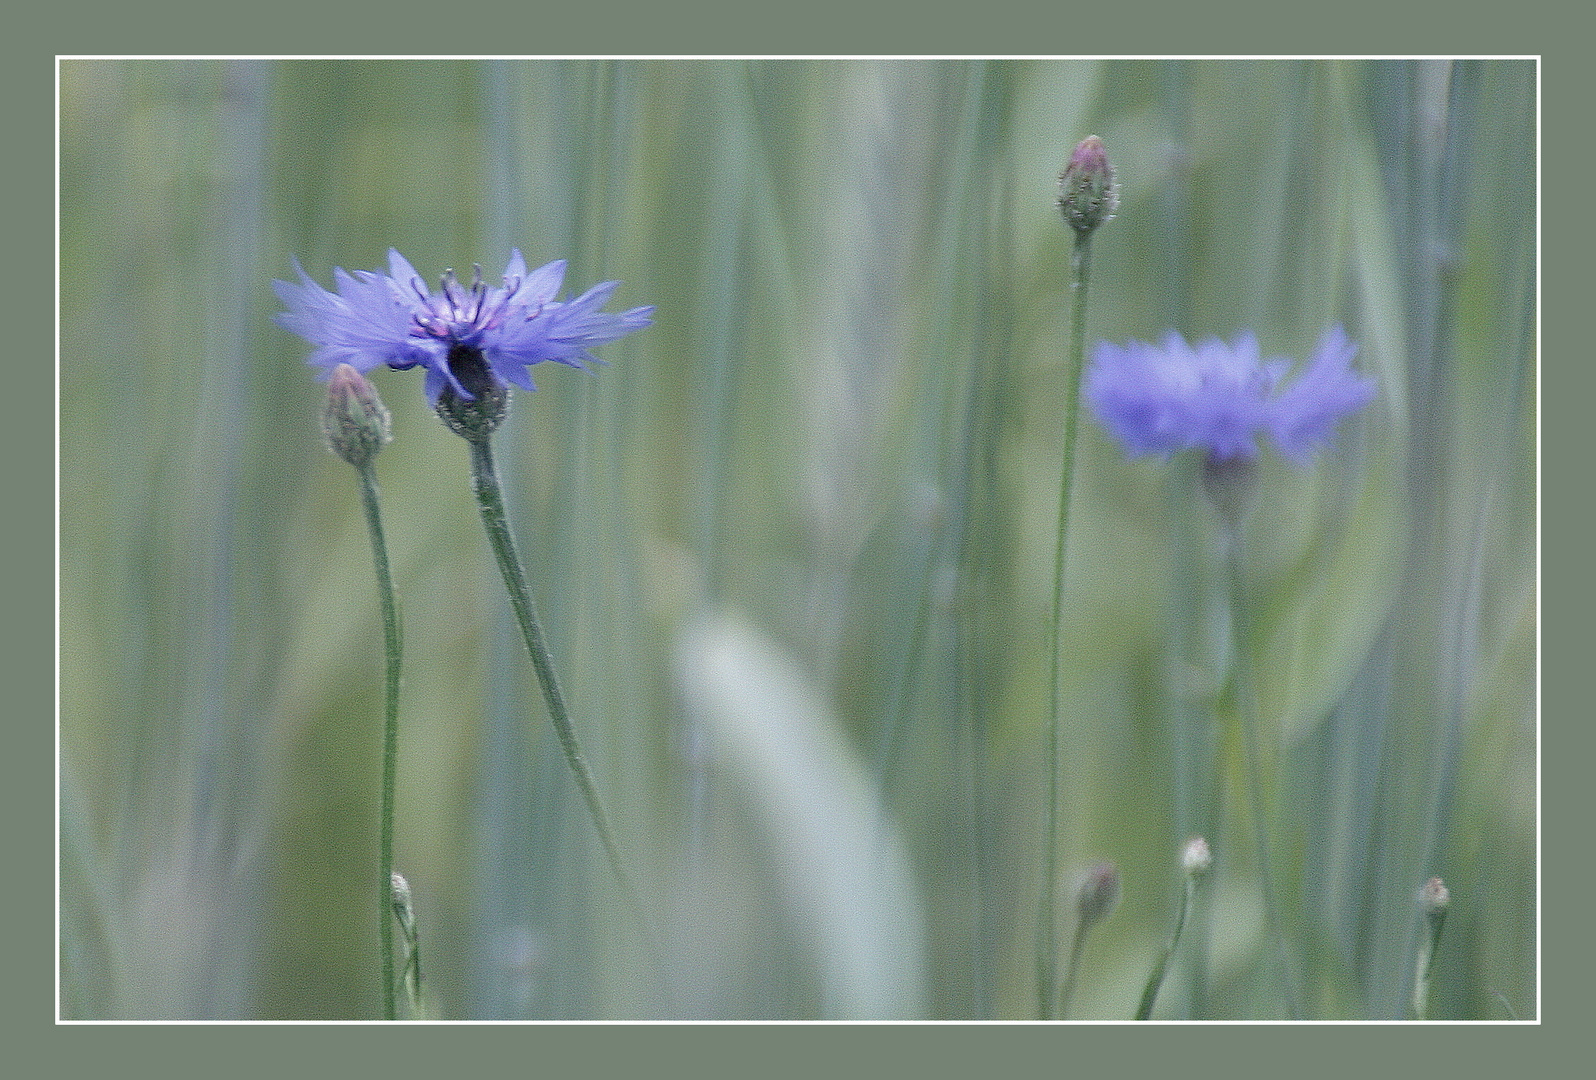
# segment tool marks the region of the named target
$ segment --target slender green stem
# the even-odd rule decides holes
[[[1141,999],[1136,1020],[1148,1020],[1180,939],[1196,889],[1197,879],[1189,873],[1186,878],[1173,932],[1150,976]]]
[[[581,750],[538,618],[535,611],[508,521],[488,435],[467,439],[470,449],[474,489],[482,517],[515,614],[537,676],[551,720],[606,853],[613,872],[640,925],[655,964],[663,980],[664,972],[662,960],[643,908],[627,874],[597,788],[595,778]]]
[[[1428,1017],[1428,1004],[1431,973],[1443,926],[1445,915],[1444,909],[1427,913],[1425,932],[1416,961],[1415,981],[1412,998],[1412,1012],[1415,1019],[1425,1021]]]
[[[1427,934],[1426,939],[1418,954],[1415,979],[1411,1002],[1412,1015],[1415,1020],[1427,1020],[1429,988],[1429,970],[1433,957],[1433,939]]]
[[[1085,355],[1085,314],[1090,261],[1090,232],[1076,232],[1071,264],[1072,325],[1063,433],[1063,460],[1055,554],[1049,642],[1050,672],[1046,798],[1043,859],[1044,883],[1038,924],[1037,963],[1038,1014],[1042,1020],[1054,1018],[1054,990],[1057,985],[1057,843],[1059,810],[1060,722],[1062,674],[1061,636],[1069,511],[1074,467],[1078,402]]]
[[[383,741],[379,842],[379,936],[382,965],[384,1019],[396,1019],[392,922],[392,885],[394,797],[396,778],[398,711],[402,645],[399,619],[381,519],[379,494],[373,466],[369,462],[358,466],[363,503],[372,544],[384,626],[386,663],[384,736]]]
[[[1083,920],[1078,923],[1073,935],[1069,959],[1062,986],[1057,993],[1056,1002],[1049,1001],[1049,1007],[1052,1011],[1048,1018],[1065,1019],[1077,982],[1086,936],[1091,925]]]
[[[1264,789],[1261,737],[1257,712],[1256,689],[1252,682],[1250,649],[1252,640],[1248,606],[1243,596],[1239,528],[1230,524],[1225,537],[1235,643],[1236,699],[1240,720],[1246,775],[1260,885],[1262,891],[1267,935],[1275,945],[1280,971],[1282,993],[1290,1019],[1300,1019],[1301,1013],[1282,909],[1274,879],[1268,835],[1269,824]]]
[[[527,646],[553,725],[616,876],[629,888],[629,884],[592,772],[579,745],[570,716],[530,594],[508,521],[488,437],[470,440],[474,493],[509,596],[514,614]]]

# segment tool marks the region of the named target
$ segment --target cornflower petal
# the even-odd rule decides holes
[[[1085,396],[1101,424],[1134,456],[1197,449],[1218,460],[1251,460],[1258,454],[1258,436],[1266,433],[1289,460],[1304,464],[1333,433],[1338,421],[1372,401],[1376,387],[1374,380],[1359,374],[1349,366],[1356,350],[1339,325],[1326,332],[1312,362],[1292,384],[1280,389],[1292,364],[1281,358],[1262,359],[1255,336],[1242,332],[1231,345],[1211,337],[1192,347],[1177,332],[1168,332],[1159,346],[1132,341],[1123,346],[1099,342],[1086,377]]]
[[[389,259],[389,277],[400,297],[412,302],[418,298],[427,295],[429,291],[423,279],[397,249],[390,248],[388,253]]]
[[[527,275],[523,261],[518,276],[523,279],[516,296],[516,304],[527,313],[527,317],[535,317],[539,310],[554,300],[562,284],[567,264],[565,260],[554,260]],[[514,256],[519,259],[519,251]],[[507,276],[512,272],[507,269]]]
[[[296,259],[293,264],[301,283],[274,281],[274,289],[288,310],[275,316],[276,323],[318,346],[306,362],[323,369],[324,380],[339,363],[349,363],[362,373],[383,364],[406,367],[425,362],[427,349],[409,337],[409,311],[383,288],[375,276],[353,277],[340,269],[335,272],[338,294],[327,291],[307,275]]]
[[[1357,349],[1338,324],[1325,332],[1311,362],[1299,377],[1276,398],[1270,433],[1281,452],[1291,460],[1301,463],[1310,459],[1317,446],[1330,438],[1341,417],[1363,408],[1374,398],[1377,387],[1373,378],[1360,375],[1350,366]]]
[[[504,276],[507,283],[525,279],[527,275],[524,257],[518,248],[513,248],[510,259],[507,265]]]

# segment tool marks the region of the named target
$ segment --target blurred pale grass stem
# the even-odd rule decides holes
[[[1428,1019],[1428,1005],[1431,971],[1445,913],[1441,917],[1429,919],[1416,962],[1415,981],[1412,998],[1412,1011],[1414,1019],[1423,1020]]]
[[[1043,861],[1043,890],[1038,927],[1037,958],[1038,1013],[1041,1019],[1053,1019],[1057,973],[1057,842],[1059,809],[1060,703],[1062,680],[1061,631],[1063,615],[1068,526],[1076,441],[1076,420],[1085,353],[1085,315],[1089,276],[1091,231],[1076,231],[1071,260],[1072,323],[1064,415],[1062,469],[1054,566],[1052,606],[1049,633],[1050,678],[1048,708],[1048,734],[1046,798]],[[1074,974],[1075,956],[1070,965],[1071,980]],[[1078,930],[1075,951],[1080,947],[1080,934]]]
[[[402,649],[400,626],[381,519],[379,495],[373,466],[369,460],[356,466],[360,479],[363,505],[372,543],[384,625],[386,666],[385,681],[385,708],[380,805],[379,935],[382,963],[384,1019],[396,1019],[391,908],[394,801],[396,778],[398,707]]]
[[[534,608],[508,520],[487,431],[470,435],[457,428],[471,447],[471,465],[474,490],[486,530],[501,571],[514,614],[528,650],[553,725],[625,899],[639,921],[639,925],[663,977],[664,971],[645,912],[625,868],[592,772],[582,752],[553,666],[553,662]]]

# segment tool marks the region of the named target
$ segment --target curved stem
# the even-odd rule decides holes
[[[371,538],[382,611],[385,641],[385,708],[380,805],[379,852],[379,936],[382,966],[384,1018],[393,1021],[396,1017],[393,952],[392,911],[393,826],[396,777],[398,706],[402,648],[400,626],[381,519],[379,495],[373,466],[368,462],[358,467],[363,505]]]
[[[1136,1020],[1148,1020],[1180,939],[1196,888],[1196,878],[1187,874],[1173,932],[1148,980],[1136,1016]]]
[[[487,434],[477,438],[468,438],[474,489],[480,511],[510,599],[511,605],[534,667],[552,723],[624,897],[637,919],[663,980],[665,969],[643,908],[627,874],[597,788],[593,773],[581,750],[538,618],[537,618],[509,524]]]
[[[590,768],[580,748],[553,665],[552,656],[548,648],[530,596],[508,521],[488,438],[469,440],[474,488],[482,517],[503,577],[515,616],[527,647],[555,730],[615,873],[624,885],[627,881],[617,847]]]
[[[1055,1016],[1059,1019],[1067,1019],[1067,1011],[1075,989],[1084,948],[1085,938],[1090,925],[1083,921],[1078,924],[1073,936],[1070,956],[1062,987],[1058,992]]]
[[[1084,363],[1085,315],[1090,256],[1090,232],[1076,232],[1071,265],[1072,324],[1063,435],[1063,461],[1055,555],[1049,642],[1050,672],[1046,800],[1043,856],[1044,880],[1038,927],[1037,960],[1038,1015],[1042,1019],[1054,1019],[1055,988],[1057,984],[1057,843],[1059,808],[1060,718],[1062,673],[1061,636],[1069,511],[1074,465],[1078,401]]]

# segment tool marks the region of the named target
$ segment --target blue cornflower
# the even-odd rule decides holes
[[[419,366],[426,368],[424,388],[428,401],[436,407],[445,386],[469,402],[482,387],[485,376],[533,390],[529,367],[546,360],[579,368],[597,360],[588,350],[651,324],[652,305],[614,314],[600,311],[619,282],[600,283],[572,301],[556,301],[567,263],[559,259],[528,274],[521,252],[513,250],[500,287],[487,287],[477,266],[469,287],[458,281],[451,270],[443,275],[438,292],[431,291],[399,252],[389,249],[389,274],[334,269],[337,294],[323,289],[294,261],[300,284],[276,280],[273,287],[288,310],[275,316],[277,324],[317,346],[306,362],[329,373],[343,362],[363,373],[383,364],[399,370]]]
[[[1376,381],[1350,367],[1357,350],[1339,325],[1328,329],[1302,373],[1287,385],[1281,385],[1292,363],[1284,359],[1261,360],[1257,340],[1250,332],[1239,335],[1233,345],[1212,337],[1193,347],[1172,330],[1158,347],[1133,340],[1124,346],[1099,342],[1086,377],[1085,395],[1100,422],[1134,456],[1200,449],[1213,461],[1250,460],[1258,455],[1257,436],[1266,433],[1285,457],[1299,464],[1307,462],[1343,417],[1363,408],[1376,394]]]

